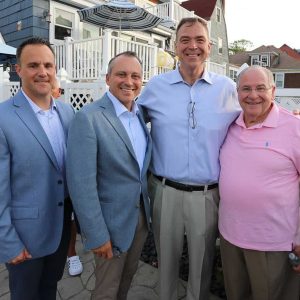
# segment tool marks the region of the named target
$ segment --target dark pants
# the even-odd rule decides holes
[[[61,240],[58,249],[52,254],[42,257],[25,261],[22,263],[16,265],[6,264],[9,274],[9,284],[11,296],[11,300],[56,300],[57,283],[62,277],[66,260],[70,237],[71,221],[71,205],[69,201],[65,201],[64,218],[64,225]]]

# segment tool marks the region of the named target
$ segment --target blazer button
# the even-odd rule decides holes
[[[63,206],[63,202],[59,202],[58,205],[59,206]]]
[[[62,184],[64,182],[62,180],[58,180],[57,182],[58,184]]]
[[[136,208],[140,208],[140,202],[137,202],[136,207]]]

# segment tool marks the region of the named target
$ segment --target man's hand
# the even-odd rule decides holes
[[[300,245],[295,245],[293,251],[299,258],[300,256]],[[296,266],[298,267],[293,267],[294,271],[300,274],[300,265]]]
[[[29,252],[25,249],[23,249],[21,253],[16,257],[10,261],[9,262],[10,264],[14,264],[15,265],[23,262],[28,259],[31,259],[32,257]]]
[[[107,242],[101,246],[97,248],[93,249],[92,248],[93,253],[100,257],[107,259],[111,259],[113,256],[112,246],[111,241],[109,241]]]

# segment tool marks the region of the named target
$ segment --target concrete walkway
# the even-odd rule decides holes
[[[67,268],[65,268],[65,272],[62,280],[59,282],[58,287],[57,300],[66,300],[70,299],[75,300],[86,300],[90,299],[91,291],[93,290],[95,282],[94,270],[95,266],[93,254],[84,250],[79,237],[78,237],[76,245],[77,252],[80,257],[84,267],[84,270],[81,276],[71,277],[68,275]],[[135,276],[130,290],[128,296],[128,300],[158,300],[157,278],[158,273],[156,268],[142,262],[140,262],[138,270]],[[9,300],[10,298],[8,283],[8,274],[4,265],[0,265],[0,300]],[[179,299],[185,300],[186,282],[180,281],[178,286],[179,294]],[[211,295],[210,300],[220,300],[218,297]]]

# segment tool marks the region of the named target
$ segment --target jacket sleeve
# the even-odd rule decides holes
[[[7,140],[2,129],[0,127],[0,246],[0,262],[4,263],[9,261],[19,255],[25,247],[22,242],[16,231],[14,226],[12,222],[11,213],[11,208],[12,204],[11,197],[11,179],[10,181],[11,173],[10,171],[11,157]]]
[[[98,192],[98,188],[97,180],[100,180],[97,171],[97,138],[93,124],[92,117],[79,111],[75,116],[69,129],[67,148],[67,181],[70,194],[75,211],[79,221],[84,243],[87,249],[97,248],[111,239],[102,213]]]

